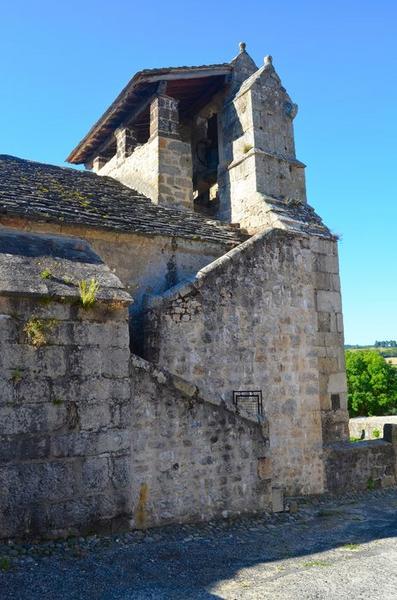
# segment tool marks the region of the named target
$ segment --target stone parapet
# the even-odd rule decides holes
[[[387,416],[357,417],[349,419],[349,435],[354,438],[367,440],[372,439],[377,439],[382,437],[382,433],[384,429],[385,424],[392,424],[397,425],[397,416],[392,416]],[[388,439],[387,441],[392,441]]]
[[[326,477],[326,488],[328,492],[339,494],[355,490],[362,490],[393,486],[397,484],[395,462],[395,451],[394,444],[387,442],[386,437],[382,440],[373,440],[366,442],[337,442],[324,448],[324,454]]]
[[[181,522],[204,521],[214,518],[230,517],[246,513],[260,513],[272,509],[271,489],[272,467],[269,455],[268,424],[249,415],[243,415],[222,403],[202,394],[200,387],[170,373],[166,370],[133,355],[131,359],[132,397],[132,472],[133,527],[142,528],[169,523]]]

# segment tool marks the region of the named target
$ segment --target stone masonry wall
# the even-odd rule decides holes
[[[128,156],[120,158],[116,154],[98,170],[98,175],[112,177],[120,182],[153,200],[158,197],[158,172],[159,166],[158,143],[158,139],[151,139],[147,143],[136,146],[132,153]]]
[[[153,203],[185,209],[193,209],[192,156],[190,143],[181,140],[178,131],[179,127],[178,120],[177,101],[172,98],[161,96],[152,101],[151,112],[150,137],[146,143],[135,147],[132,153],[128,156],[115,155],[97,171],[98,175],[108,175],[151,199]]]
[[[395,454],[395,447],[390,443],[382,439],[365,442],[359,442],[351,443],[347,442],[331,444],[325,450],[326,480],[327,491],[333,493],[342,493],[354,490],[363,490],[396,485]]]
[[[126,527],[130,513],[130,394],[127,307],[105,308],[102,304],[88,311],[71,304],[43,299],[0,297],[0,537],[53,537]],[[32,327],[32,317],[44,325],[45,343],[35,347],[27,332],[27,327]]]
[[[217,405],[203,398],[198,388],[133,355],[131,361],[132,393],[132,465],[133,527],[141,528],[168,523],[208,520],[214,517],[223,517],[246,513],[262,512],[271,508],[271,462],[268,456],[267,424],[237,414],[224,405]]]
[[[318,342],[316,300],[313,276],[313,256],[310,237],[274,230],[255,236],[199,272],[194,282],[173,290],[151,301],[147,317],[145,357],[200,386],[207,396],[218,397],[231,404],[233,390],[262,390],[265,415],[269,422],[274,485],[284,487],[288,493],[320,493],[323,489],[322,439],[319,395]]]
[[[184,279],[195,275],[198,270],[226,252],[228,248],[225,244],[208,241],[157,235],[128,234],[98,230],[88,227],[80,227],[62,224],[40,223],[19,218],[3,219],[4,224],[22,231],[45,233],[52,233],[77,236],[88,241],[91,246],[117,275],[133,298],[132,312],[136,314],[141,310],[144,294],[160,293]]]
[[[193,210],[192,156],[190,143],[178,139],[168,138],[163,136],[158,138],[159,152],[159,178],[158,199],[157,203],[166,206],[173,206],[182,209],[188,209]]]
[[[349,421],[347,406],[347,385],[345,367],[344,340],[337,243],[335,240],[311,236],[310,245],[312,253],[313,279],[317,317],[317,347],[320,401],[322,424],[323,440],[325,444],[349,439],[348,425]]]
[[[367,440],[381,437],[384,425],[388,423],[397,425],[397,416],[373,416],[371,417],[357,417],[349,419],[349,436],[355,438],[360,438],[362,437]]]

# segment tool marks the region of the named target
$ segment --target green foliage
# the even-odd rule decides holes
[[[355,351],[346,351],[346,364],[348,388],[348,399],[350,417],[392,414],[397,414],[397,369],[388,363],[376,350],[357,350]]]
[[[54,326],[56,324],[56,320],[52,319],[43,320],[36,317],[31,317],[26,323],[24,327],[24,331],[27,337],[30,344],[37,348],[42,346],[47,343],[47,335]]]
[[[52,278],[52,274],[50,270],[46,268],[42,272],[41,270],[40,277],[43,279],[50,279]]]
[[[375,345],[374,343],[375,348],[380,348],[378,347],[385,348],[397,348],[397,344],[396,340],[389,340],[387,341],[375,341]]]
[[[1,556],[0,559],[0,570],[3,571],[7,571],[9,570],[11,566],[11,562],[9,558],[7,557]]]
[[[12,380],[15,385],[19,383],[22,379],[22,370],[18,367],[13,370],[11,377]]]
[[[330,563],[326,561],[322,560],[310,560],[312,561],[307,561],[303,563],[303,566],[306,567],[310,568],[313,567],[325,567],[330,566]]]
[[[380,438],[381,434],[380,430],[378,429],[374,429],[372,432],[372,436],[375,438]]]
[[[353,542],[351,543],[347,543],[343,545],[343,548],[347,549],[352,551],[357,550],[361,547],[360,546],[358,543]]]
[[[375,488],[375,483],[372,477],[370,477],[367,482],[367,489],[370,490],[374,490]]]
[[[99,282],[93,278],[89,281],[85,280],[81,280],[79,283],[80,300],[83,307],[88,308],[92,307],[95,303],[96,299],[96,295],[99,289]]]
[[[379,352],[382,356],[387,357],[397,357],[397,346],[393,345],[394,341],[392,339],[390,342],[384,341],[386,342],[375,342],[375,346],[369,346],[351,345],[345,344],[345,350],[375,350]]]

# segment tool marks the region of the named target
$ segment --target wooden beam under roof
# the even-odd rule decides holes
[[[144,76],[144,81],[148,83],[159,81],[160,79],[164,81],[170,81],[186,79],[193,79],[209,77],[226,75],[230,73],[231,68],[227,66],[223,67],[203,69],[180,71],[178,71],[156,75],[148,76]]]

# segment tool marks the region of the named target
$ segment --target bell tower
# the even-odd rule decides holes
[[[223,115],[224,145],[228,147],[228,159],[221,170],[220,200],[220,217],[226,221],[237,222],[252,231],[262,229],[268,225],[274,225],[274,206],[306,203],[306,195],[304,171],[305,165],[296,159],[293,126],[293,120],[297,113],[297,105],[291,100],[274,68],[271,56],[265,56],[264,65],[245,80],[225,107]]]

